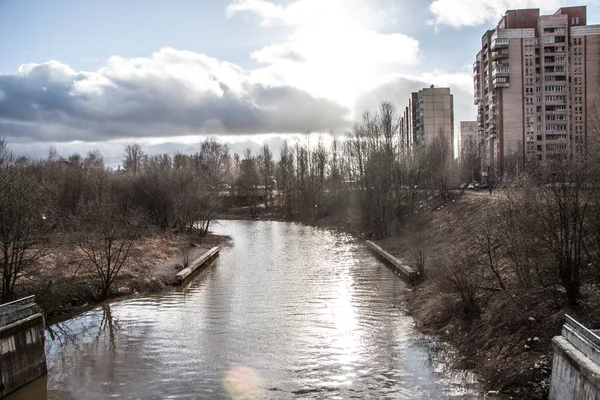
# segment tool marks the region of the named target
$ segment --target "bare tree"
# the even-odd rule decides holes
[[[101,195],[97,196],[85,203],[80,204],[77,215],[73,221],[73,236],[80,250],[85,254],[86,260],[83,266],[96,275],[100,281],[101,297],[106,298],[110,293],[111,287],[129,257],[132,246],[141,233],[144,219],[141,214],[133,209],[124,210],[115,203],[110,193],[110,188],[105,188]]]
[[[479,305],[477,298],[484,280],[483,268],[476,262],[474,255],[467,252],[458,252],[457,254],[451,255],[445,260],[435,261],[437,265],[436,269],[438,273],[437,278],[442,290],[456,294],[460,297],[462,303],[464,315],[469,316],[476,314],[479,310]]]
[[[125,152],[125,158],[123,162],[123,167],[126,171],[132,173],[135,177],[141,171],[142,163],[144,159],[145,155],[140,144],[126,145]]]
[[[273,205],[272,194],[274,189],[273,184],[274,166],[272,154],[267,144],[264,144],[261,153],[257,159],[259,172],[263,187],[263,194],[265,206],[267,209]]]
[[[481,180],[481,158],[479,154],[478,144],[475,138],[469,135],[461,145],[460,164],[460,174],[462,182],[476,182]]]
[[[258,192],[257,187],[259,180],[257,169],[256,160],[252,155],[249,147],[244,154],[244,158],[241,162],[240,169],[240,174],[238,184],[241,194],[244,198],[247,206],[249,207],[250,217],[252,218],[256,217],[257,195]]]
[[[436,190],[443,199],[448,196],[450,188],[454,186],[456,177],[456,163],[452,155],[452,150],[450,141],[443,133],[440,129],[437,135],[427,147],[427,153],[426,160],[430,177],[432,189]]]
[[[37,261],[50,250],[49,236],[54,228],[54,219],[55,205],[52,193],[45,180],[35,173],[34,166],[29,163],[17,160],[12,153],[8,150],[4,141],[0,140],[0,266],[2,270],[1,297],[2,302],[7,302],[13,299],[18,278],[33,269]]]
[[[278,176],[279,190],[285,215],[289,219],[293,218],[295,209],[294,193],[295,191],[295,167],[293,151],[285,140],[280,151],[280,159],[278,165]]]

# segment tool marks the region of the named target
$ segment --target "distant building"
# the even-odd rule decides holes
[[[458,157],[459,161],[463,161],[465,154],[472,153],[477,153],[478,151],[479,138],[478,133],[478,121],[460,121],[460,131],[458,137]]]
[[[453,149],[454,135],[454,123],[453,96],[450,92],[450,88],[437,88],[432,85],[430,88],[425,88],[411,94],[408,107],[405,108],[403,116],[401,120],[401,145],[403,149],[410,150],[416,145],[428,145],[436,138],[440,136],[447,140],[451,149]]]
[[[473,68],[475,103],[478,107],[478,124],[483,147],[482,158],[483,174],[494,180],[506,173],[518,173],[528,160],[545,160],[565,158],[585,153],[590,127],[589,116],[597,106],[595,102],[600,88],[600,25],[586,26],[586,6],[560,8],[552,15],[540,15],[539,9],[508,10],[495,29],[487,31],[482,38],[482,47],[478,54]]]

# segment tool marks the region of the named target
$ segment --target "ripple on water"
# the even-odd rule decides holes
[[[469,399],[477,396],[442,371],[436,371],[427,350],[414,331],[412,320],[403,311],[402,294],[406,286],[388,269],[349,236],[289,223],[249,221],[222,221],[217,227],[218,232],[230,235],[234,245],[223,249],[216,261],[183,288],[175,289],[159,295],[141,296],[100,307],[64,323],[53,326],[47,336],[49,374],[47,386],[48,398],[227,398],[225,379],[235,371],[234,388],[251,386],[256,398],[274,399],[357,398],[420,399]],[[29,393],[27,398],[34,399],[39,393]]]

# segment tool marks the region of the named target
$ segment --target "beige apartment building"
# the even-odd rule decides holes
[[[418,145],[429,145],[435,138],[442,137],[449,143],[450,149],[453,150],[454,134],[454,115],[453,96],[450,92],[450,88],[437,88],[432,85],[430,88],[425,88],[416,92],[411,93],[409,104],[405,109],[401,121],[400,137],[402,149],[409,150]]]
[[[504,174],[517,173],[531,160],[547,160],[584,154],[591,122],[589,117],[597,107],[596,100],[600,86],[600,25],[586,25],[587,10],[585,6],[559,8],[553,15],[540,15],[539,9],[508,10],[495,29],[487,31],[482,38],[482,47],[473,66],[475,103],[478,107],[478,124],[482,162],[482,176],[493,182]]]

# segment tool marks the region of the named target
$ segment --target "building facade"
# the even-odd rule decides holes
[[[401,144],[403,149],[409,150],[418,145],[429,145],[437,138],[442,138],[448,142],[451,149],[453,149],[454,135],[454,111],[453,96],[450,92],[450,88],[437,88],[432,85],[430,88],[425,88],[416,92],[411,93],[409,104],[405,109],[401,121]]]
[[[539,9],[508,10],[495,29],[487,31],[482,38],[482,47],[477,56],[473,68],[475,103],[478,109],[478,127],[481,147],[482,173],[489,181],[495,181],[504,174],[519,173],[528,161],[558,159],[585,153],[590,121],[587,116],[591,114],[597,106],[596,101],[600,87],[600,25],[586,25],[586,6],[560,8],[552,15],[540,15]]]

